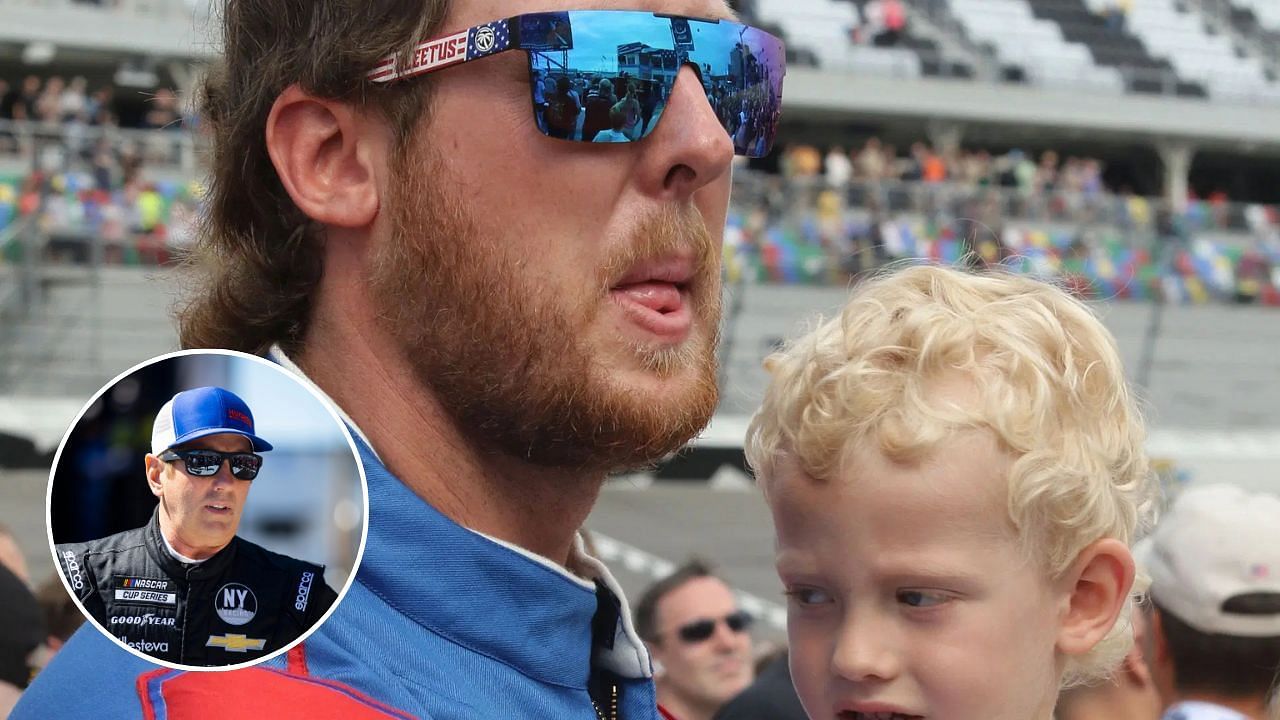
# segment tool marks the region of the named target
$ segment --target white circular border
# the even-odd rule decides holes
[[[50,469],[45,508],[45,521],[50,550],[56,571],[65,588],[82,614],[95,628],[119,647],[150,663],[178,671],[217,672],[234,670],[257,666],[288,652],[303,642],[326,622],[343,601],[355,579],[362,562],[367,540],[369,521],[369,499],[366,473],[355,441],[344,417],[329,398],[311,382],[282,365],[265,358],[237,351],[222,349],[193,349],[172,352],[156,356],[138,363],[117,375],[92,395],[68,427],[56,451]],[[359,476],[363,502],[361,538],[352,570],[334,602],[322,617],[303,633],[288,644],[264,656],[236,664],[213,666],[182,665],[153,657],[127,645],[109,632],[88,613],[70,584],[58,559],[52,534],[51,515],[51,501],[54,478],[65,446],[84,415],[105,393],[127,377],[141,369],[164,361],[192,355],[221,355],[254,361],[270,367],[290,381],[302,386],[325,408],[340,429],[350,448]]]

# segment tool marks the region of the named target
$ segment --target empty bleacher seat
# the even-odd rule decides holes
[[[1028,80],[1041,85],[1079,87],[1116,93],[1124,91],[1123,78],[1113,69],[1099,67],[1085,47],[1065,39],[1059,26],[1053,21],[1035,17],[1025,0],[950,0],[953,12],[974,39],[992,45],[1003,64],[1022,66]]]

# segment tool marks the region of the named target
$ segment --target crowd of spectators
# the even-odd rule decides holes
[[[787,149],[779,163],[779,171],[789,185],[816,191],[826,188],[837,192],[846,206],[863,206],[888,212],[907,211],[931,215],[969,216],[995,226],[1010,218],[1082,224],[1104,224],[1149,237],[1167,232],[1170,222],[1184,221],[1192,231],[1220,230],[1251,234],[1260,239],[1274,239],[1280,206],[1236,203],[1222,190],[1199,196],[1192,190],[1181,207],[1169,208],[1163,200],[1142,195],[1126,185],[1110,185],[1104,178],[1105,162],[1095,157],[1066,155],[1049,148],[1038,155],[1015,148],[998,154],[985,149],[960,149],[942,153],[923,141],[914,142],[905,153],[873,136],[849,152],[837,144],[824,152],[814,145],[797,144]]]
[[[50,238],[45,250],[50,259],[83,262],[90,254],[89,238],[99,239],[107,262],[164,262],[169,245],[182,243],[194,221],[199,189],[188,181],[158,179],[152,168],[166,168],[170,177],[183,175],[182,162],[191,162],[191,142],[187,133],[145,133],[128,131],[177,130],[187,125],[178,95],[165,87],[151,93],[140,111],[120,113],[116,89],[108,85],[92,88],[84,77],[28,76],[13,84],[0,77],[0,158],[16,160],[6,174],[0,167],[0,231],[21,217],[34,216],[44,236]],[[18,246],[0,248],[7,260],[13,260]]]
[[[921,257],[950,262],[963,258],[1000,263],[1010,257],[1040,257],[1037,272],[1084,272],[1103,296],[1130,292],[1139,297],[1179,294],[1159,288],[1165,265],[1187,283],[1180,294],[1190,300],[1241,295],[1273,302],[1280,280],[1280,206],[1232,206],[1223,195],[1192,202],[1175,214],[1155,200],[1105,186],[1102,160],[1044,151],[1037,156],[1015,149],[1000,154],[981,149],[940,152],[924,142],[915,142],[904,153],[872,136],[853,149],[796,144],[782,152],[778,177],[739,170],[734,191],[734,218],[727,243],[731,274],[769,282],[838,282],[895,259]],[[149,143],[180,135],[124,136],[77,134],[74,119],[90,109],[64,97],[84,86],[52,79],[43,85],[26,82],[47,122],[60,122],[63,141],[46,148],[37,171],[0,179],[0,230],[20,216],[37,213],[52,255],[81,263],[87,255],[86,237],[101,239],[108,262],[166,263],[173,248],[189,244],[198,215],[200,187],[189,180],[156,180]],[[583,86],[579,126],[593,129],[607,117],[591,106],[615,108],[621,98],[614,87]],[[1226,230],[1257,244],[1243,249],[1201,242],[1206,230]],[[157,128],[176,124],[177,101],[168,93],[150,116]],[[1158,246],[1176,239],[1181,256],[1166,259]],[[644,103],[639,101],[637,126],[646,121]]]
[[[82,75],[68,79],[56,74],[45,79],[33,74],[18,80],[0,77],[0,121],[10,121],[48,128],[73,126],[111,128],[154,129],[181,129],[186,118],[179,97],[172,89],[165,87],[146,92],[145,111],[121,113],[120,90],[109,84],[93,86]],[[13,127],[0,133],[0,152],[14,148],[17,141]]]
[[[1127,191],[1116,193],[1102,181],[1103,162],[1093,157],[1066,157],[1048,150],[1036,158],[1017,149],[1000,155],[981,150],[940,153],[921,141],[903,155],[873,137],[850,153],[842,147],[791,146],[780,160],[780,175],[739,172],[726,248],[731,280],[794,283],[844,283],[889,262],[915,258],[975,264],[1014,264],[1017,269],[1074,283],[1082,293],[1101,298],[1153,298],[1192,302],[1220,300],[1280,305],[1280,206],[1232,204],[1222,193],[1206,199],[1191,198],[1180,208]]]
[[[878,47],[892,47],[898,45],[907,30],[909,19],[909,8],[904,0],[860,0],[857,7],[858,23],[851,31],[851,40],[858,44],[868,44]]]
[[[802,144],[791,147],[781,163],[782,174],[789,178],[822,178],[829,187],[845,187],[852,181],[878,182],[891,181],[934,183],[953,183],[976,187],[1000,187],[1012,189],[1028,196],[1062,190],[1093,198],[1118,189],[1107,188],[1103,179],[1104,163],[1097,158],[1069,156],[1063,159],[1055,150],[1045,150],[1038,157],[1017,148],[998,155],[984,149],[940,151],[923,141],[914,142],[906,152],[900,153],[894,145],[884,144],[878,137],[871,137],[860,146],[847,151],[843,146],[831,146],[824,155],[817,147]]]

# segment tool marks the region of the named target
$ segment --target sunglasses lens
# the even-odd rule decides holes
[[[216,453],[197,451],[190,451],[182,455],[188,474],[202,477],[212,475],[217,472],[221,464],[222,457]]]
[[[247,480],[251,480],[255,478],[261,468],[262,460],[260,457],[252,454],[245,453],[230,456],[231,469],[232,475],[238,479]]]
[[[750,627],[753,617],[744,611],[740,611],[732,614],[726,618],[726,622],[730,629],[736,632],[741,632]]]
[[[539,127],[548,136],[586,142],[633,142],[652,132],[664,110],[681,68],[688,64],[696,68],[712,110],[733,141],[735,153],[759,158],[769,152],[776,134],[786,56],[782,42],[762,30],[727,21],[716,22],[660,16],[638,11],[570,11],[523,16],[519,29],[521,45],[529,50],[533,96]]]
[[[710,637],[714,633],[715,627],[715,620],[702,620],[683,626],[679,629],[679,634],[682,640],[688,643],[695,643],[704,641]]]

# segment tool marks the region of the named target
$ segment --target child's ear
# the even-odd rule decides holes
[[[1061,580],[1064,600],[1058,636],[1057,649],[1067,655],[1083,655],[1092,649],[1111,630],[1124,606],[1135,577],[1135,564],[1127,545],[1115,539],[1105,538],[1094,542],[1081,551],[1075,564]]]

